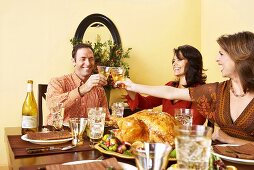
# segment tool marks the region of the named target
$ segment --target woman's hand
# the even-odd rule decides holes
[[[135,83],[134,83],[128,78],[124,79],[126,80],[120,81],[118,81],[114,84],[117,86],[120,84],[124,84],[125,85],[125,89],[128,91],[134,91],[134,87]]]
[[[223,143],[234,144],[242,145],[247,143],[251,143],[254,144],[254,142],[245,140],[238,138],[232,137],[227,134],[221,130],[218,126],[215,126],[214,129],[214,131],[212,135],[212,140],[217,140]]]
[[[217,140],[223,143],[229,143],[227,140],[227,139],[229,136],[221,130],[218,126],[214,126],[214,131],[212,135],[212,140]]]

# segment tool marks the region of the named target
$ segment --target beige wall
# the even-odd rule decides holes
[[[73,36],[79,23],[87,16],[93,13],[100,13],[109,17],[115,24],[119,31],[124,48],[132,47],[131,57],[128,61],[131,67],[130,74],[133,81],[153,85],[162,84],[173,78],[170,65],[173,48],[183,44],[190,44],[202,50],[206,68],[208,68],[209,81],[216,81],[221,80],[214,58],[217,52],[217,47],[215,41],[220,34],[248,30],[253,31],[252,24],[253,13],[250,17],[251,8],[254,4],[251,0],[240,1],[236,0],[206,0],[202,1],[198,0],[162,0],[158,1],[146,0],[131,0],[127,1],[111,0],[106,1],[102,0],[78,0],[74,1],[68,0],[25,0],[21,1],[17,0],[1,0],[0,5],[0,99],[0,148],[2,155],[0,161],[0,168],[7,165],[6,147],[3,139],[4,133],[4,127],[16,126],[20,126],[21,118],[21,108],[25,95],[26,79],[33,79],[35,83],[35,94],[37,97],[37,83],[48,83],[51,77],[63,75],[72,71],[71,56],[71,45],[69,41]],[[114,92],[115,98],[124,92]]]
[[[222,81],[223,79],[220,72],[216,62],[215,61],[218,54],[218,46],[216,41],[218,37],[224,34],[230,34],[242,31],[250,31],[254,32],[254,26],[253,19],[254,15],[253,11],[254,1],[250,0],[245,0],[241,1],[237,0],[202,0],[201,9],[201,49],[204,59],[205,66],[208,70],[207,72],[208,78],[208,82]]]

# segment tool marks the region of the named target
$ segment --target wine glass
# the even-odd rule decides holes
[[[112,67],[102,66],[97,66],[98,72],[99,74],[104,75],[108,80],[108,78],[110,74],[110,68]]]
[[[124,81],[125,79],[125,69],[121,67],[112,67],[111,69],[111,73],[114,83],[116,83],[118,81]],[[117,87],[124,88],[125,85],[122,83],[120,84],[118,84]]]

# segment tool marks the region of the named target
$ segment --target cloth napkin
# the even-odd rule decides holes
[[[254,160],[254,145],[250,143],[248,143],[243,145],[237,146],[223,146],[217,145],[213,146],[213,150],[217,153],[222,155],[235,158],[246,159],[250,159]]]
[[[116,158],[110,158],[100,161],[99,160],[97,161],[91,162],[79,164],[69,165],[55,164],[51,165],[47,165],[46,168],[48,170],[86,170],[90,169],[99,170],[107,170],[107,168],[117,170],[123,170],[123,169],[118,163]]]

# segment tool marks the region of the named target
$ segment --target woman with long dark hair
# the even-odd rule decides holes
[[[183,45],[173,50],[174,54],[172,61],[172,66],[174,75],[175,75],[177,80],[166,83],[166,86],[170,86],[178,88],[184,88],[193,87],[204,84],[206,80],[206,75],[202,72],[204,71],[203,66],[202,56],[200,52],[195,48],[189,45]],[[174,109],[179,108],[190,108],[194,110],[193,117],[193,124],[203,124],[205,121],[205,117],[198,113],[191,101],[177,100],[170,100],[156,97],[152,96],[148,96],[144,97],[138,93],[127,91],[128,93],[127,99],[130,107],[133,111],[137,108],[144,109],[150,109],[162,105],[162,111],[170,114],[174,117]]]

